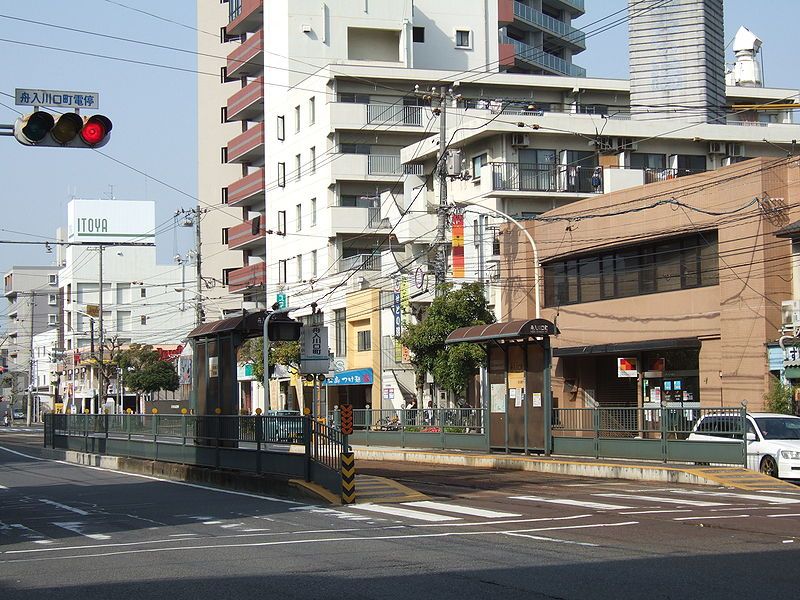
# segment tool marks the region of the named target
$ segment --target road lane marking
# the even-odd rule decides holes
[[[617,510],[632,509],[636,507],[588,501],[560,498],[551,498],[536,496],[515,496],[509,498],[515,500],[535,501],[574,506],[584,508],[592,508],[600,510]]]
[[[580,542],[572,540],[567,540],[556,538],[517,533],[508,533],[505,535],[516,537],[526,538],[541,541],[583,546],[590,547],[599,547],[599,544],[597,544],[586,542]]]
[[[790,514],[780,514],[766,515],[766,517],[771,518],[792,517],[800,517],[800,513],[794,513]]]
[[[729,503],[712,502],[696,500],[687,500],[675,498],[670,498],[654,496],[610,493],[598,493],[594,496],[608,497],[633,500],[641,500],[693,506],[701,507],[724,506],[730,506]]]
[[[520,514],[502,512],[476,508],[469,507],[458,505],[432,501],[417,501],[413,502],[404,502],[403,505],[422,508],[427,508],[444,512],[450,512],[463,515],[467,515],[488,518],[507,518],[520,517]]]
[[[171,538],[172,537],[184,537],[193,536],[197,536],[200,534],[194,533],[179,533],[177,534],[169,534]]]
[[[53,506],[57,508],[75,513],[82,516],[88,516],[89,514],[87,511],[46,499],[39,499],[40,502]]]
[[[739,515],[729,515],[707,516],[680,517],[677,517],[672,520],[679,521],[698,520],[721,519],[742,518],[746,518],[751,516],[748,514],[741,514]]]
[[[774,504],[795,504],[800,503],[800,498],[785,497],[781,497],[758,494],[744,494],[729,492],[716,492],[697,490],[671,490],[675,493],[681,494],[702,495],[736,498],[765,501]]]
[[[419,520],[429,522],[439,522],[460,520],[460,518],[451,516],[439,515],[404,508],[393,506],[369,504],[351,506],[354,509],[374,512],[382,514]]]
[[[0,490],[5,490],[9,489],[8,487],[1,484],[0,485]]]
[[[204,525],[212,525],[221,524],[222,522],[223,521],[216,520],[212,520],[210,521],[205,521],[201,523]]]
[[[432,523],[414,524],[409,527],[419,528],[454,527],[474,527],[484,525],[494,525],[539,522],[545,522],[569,520],[592,517],[592,514],[580,514],[561,517],[548,517],[538,518],[516,519],[497,521],[465,522],[459,523]]]
[[[219,526],[222,528],[226,528],[224,529],[239,527],[244,525],[244,523],[233,523],[231,524],[226,524]]]
[[[352,543],[391,541],[405,539],[421,539],[488,535],[495,536],[506,535],[510,533],[532,533],[583,528],[621,527],[639,524],[638,520],[629,522],[589,524],[577,526],[562,526],[506,531],[453,531],[447,532],[391,535],[315,538],[300,540],[285,540],[261,542],[222,544],[208,544],[193,546],[184,546],[160,548],[145,548],[65,556],[47,556],[6,560],[7,563],[66,560],[150,553],[173,552],[181,552],[201,550],[218,550],[226,548],[242,548],[297,545],[306,544],[341,543],[347,544]],[[38,549],[38,551],[47,550],[64,550],[53,547],[53,549]],[[15,551],[9,551],[4,554],[10,554]]]
[[[647,514],[675,513],[679,513],[692,512],[692,509],[661,509],[659,510],[645,510],[637,511],[621,512],[620,514],[626,515]],[[723,510],[728,510],[726,509],[720,509]]]
[[[53,522],[52,524],[72,532],[98,541],[110,539],[112,537],[104,534],[87,534],[82,531],[84,523],[79,522]]]

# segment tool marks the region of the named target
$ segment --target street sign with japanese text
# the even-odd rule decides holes
[[[74,109],[99,109],[99,93],[95,92],[87,92],[37,89],[15,88],[15,105],[20,106],[39,106],[54,107]]]
[[[301,346],[301,357],[300,371],[305,374],[323,374],[328,373],[330,366],[330,360],[328,342],[328,331],[326,326],[320,325],[307,325],[303,327],[303,332]]]

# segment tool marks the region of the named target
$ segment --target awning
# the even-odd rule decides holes
[[[187,337],[192,338],[210,337],[218,334],[237,332],[247,337],[263,335],[263,325],[266,311],[260,311],[243,315],[239,315],[225,319],[202,324],[191,331]]]
[[[554,335],[558,332],[553,323],[544,319],[533,319],[531,320],[519,320],[459,328],[455,330],[447,337],[445,344],[466,343],[486,343],[490,341],[497,341],[526,340]]]
[[[374,381],[372,368],[365,368],[363,369],[355,369],[344,371],[334,373],[331,377],[326,378],[324,385],[329,386],[358,385],[371,385]]]
[[[650,340],[644,341],[615,343],[609,344],[554,348],[553,355],[557,357],[593,355],[622,354],[643,351],[677,349],[700,349],[701,341],[696,338],[676,338],[674,339]]]
[[[800,237],[800,221],[796,221],[789,224],[776,231],[774,234],[776,237],[785,238],[793,238]]]

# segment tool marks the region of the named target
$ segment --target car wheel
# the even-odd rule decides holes
[[[777,464],[775,460],[772,456],[766,455],[762,460],[760,464],[760,472],[765,475],[777,478],[778,476],[778,468]]]

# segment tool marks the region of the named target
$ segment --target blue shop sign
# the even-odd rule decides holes
[[[373,371],[370,367],[365,369],[358,369],[350,370],[334,373],[332,377],[327,378],[325,384],[331,386],[354,385],[371,385],[373,382]]]

